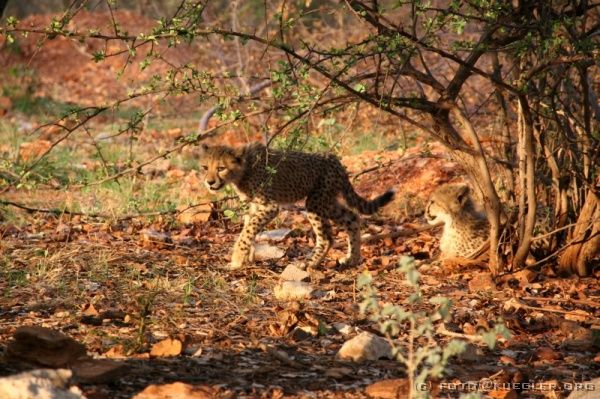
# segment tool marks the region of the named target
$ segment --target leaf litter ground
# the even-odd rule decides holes
[[[60,330],[87,346],[88,353],[125,362],[127,369],[107,382],[79,384],[85,395],[98,398],[129,398],[146,386],[177,381],[214,387],[220,394],[253,397],[307,396],[326,397],[365,397],[365,387],[379,380],[405,377],[398,364],[388,359],[360,364],[336,361],[335,354],[348,338],[339,331],[340,326],[376,332],[376,326],[359,314],[358,305],[361,299],[355,287],[355,277],[363,268],[337,269],[334,260],[343,256],[342,248],[334,249],[321,269],[315,287],[328,295],[296,303],[277,302],[272,290],[286,264],[304,258],[314,243],[309,224],[295,211],[284,211],[274,228],[283,226],[292,228],[292,234],[276,245],[287,252],[282,259],[260,263],[236,272],[222,270],[240,225],[226,220],[211,220],[186,226],[175,224],[167,216],[148,223],[137,219],[109,223],[78,217],[38,217],[33,224],[19,228],[3,225],[1,249],[2,263],[0,333],[5,346],[19,325],[40,325]],[[475,335],[478,329],[486,329],[501,315],[514,336],[493,350],[474,344],[465,355],[451,362],[449,381],[477,381],[490,377],[499,382],[530,381],[556,383],[585,381],[600,374],[597,340],[600,290],[595,279],[560,279],[534,274],[509,276],[491,291],[481,270],[464,264],[444,265],[432,261],[437,247],[436,231],[425,231],[407,236],[394,236],[398,223],[391,215],[371,219],[363,230],[381,239],[363,244],[364,267],[372,272],[382,300],[402,305],[410,293],[397,266],[400,255],[414,255],[420,264],[424,296],[444,295],[454,302],[452,322],[446,328],[458,334]],[[153,345],[168,338],[183,344],[180,355],[169,357],[151,357]],[[9,375],[20,369],[16,362],[0,362],[0,374]],[[525,397],[545,397],[549,392],[529,391]],[[344,241],[344,233],[338,233],[336,241]]]

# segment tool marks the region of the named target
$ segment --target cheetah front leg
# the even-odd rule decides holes
[[[279,208],[277,204],[268,202],[262,203],[250,203],[250,213],[244,217],[244,226],[241,233],[234,245],[231,257],[231,261],[228,268],[232,270],[238,269],[242,267],[246,261],[252,260],[253,256],[253,245],[255,237],[279,212]]]

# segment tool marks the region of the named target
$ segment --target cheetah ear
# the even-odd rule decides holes
[[[200,154],[203,155],[206,153],[209,147],[207,144],[203,143],[201,143],[200,146]]]
[[[466,185],[461,185],[459,188],[459,192],[457,198],[460,204],[464,205],[468,198],[470,190],[469,186],[465,184]]]
[[[233,155],[235,159],[235,160],[238,164],[242,164],[244,156],[246,149],[246,147],[242,146],[243,147],[238,147],[233,149]]]

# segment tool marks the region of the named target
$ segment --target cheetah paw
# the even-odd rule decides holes
[[[248,257],[247,255],[237,253],[233,253],[230,262],[226,268],[228,270],[237,270],[242,268],[245,262]]]
[[[351,258],[344,258],[336,262],[338,266],[342,267],[343,268],[352,267],[360,265],[361,261],[360,257],[356,258],[355,258],[349,257]]]

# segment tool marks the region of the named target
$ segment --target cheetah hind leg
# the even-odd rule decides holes
[[[343,227],[347,232],[348,237],[347,242],[348,247],[346,256],[339,261],[340,266],[345,267],[350,267],[358,265],[361,261],[360,250],[361,243],[360,230],[360,217],[353,211],[346,208],[340,204],[336,204],[331,211],[331,217],[336,224]]]
[[[333,236],[330,221],[314,212],[308,212],[307,217],[312,227],[316,237],[314,249],[310,257],[306,262],[299,265],[299,268],[303,269],[310,268],[316,268],[327,254],[333,242]]]

